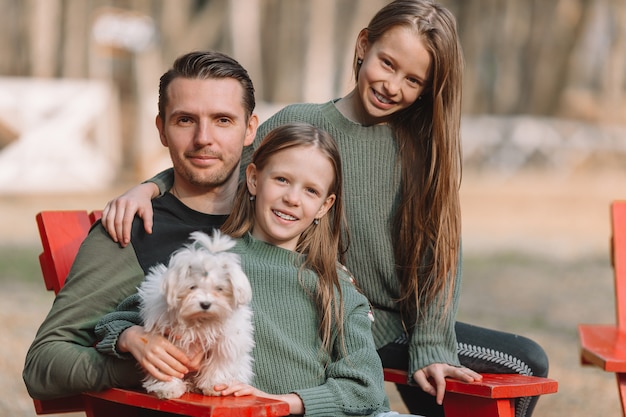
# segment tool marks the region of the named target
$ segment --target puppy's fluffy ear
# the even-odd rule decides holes
[[[234,299],[238,306],[249,304],[252,298],[252,291],[251,286],[247,277],[240,266],[238,256],[233,254],[228,254],[232,256],[231,261],[224,265],[228,271],[232,286]]]
[[[185,278],[189,271],[189,264],[185,261],[189,258],[185,256],[183,260],[181,257],[173,257],[170,262],[168,269],[165,271],[161,281],[162,291],[165,297],[168,308],[169,309],[175,308],[178,303],[178,297],[180,294],[180,287],[186,282]]]

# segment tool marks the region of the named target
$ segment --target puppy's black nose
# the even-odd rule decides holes
[[[211,304],[210,302],[201,302],[200,305],[201,308],[205,310],[208,310],[210,308]]]

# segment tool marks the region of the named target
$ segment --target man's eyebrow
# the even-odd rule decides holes
[[[236,113],[221,111],[223,112],[220,112],[213,114],[213,118],[221,118],[238,119],[239,117]]]
[[[180,109],[182,110],[175,110],[170,113],[170,116],[190,115],[192,115],[195,113],[184,110]]]
[[[211,119],[227,118],[235,120],[241,117],[234,112],[223,111],[212,113],[210,115]],[[185,109],[178,109],[180,110],[175,110],[170,113],[170,117],[181,116],[196,116],[197,114],[196,112],[184,110]]]

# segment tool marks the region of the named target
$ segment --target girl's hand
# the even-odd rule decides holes
[[[195,362],[197,354],[194,354],[194,360],[190,360],[185,353],[175,346],[163,336],[155,335],[146,333],[142,326],[132,326],[121,333],[117,343],[117,348],[119,352],[128,352],[132,354],[145,371],[155,378],[164,381],[169,381],[172,377],[181,378],[191,370],[198,368]]]
[[[295,415],[299,415],[304,414],[304,406],[302,401],[298,395],[293,393],[289,394],[275,395],[266,393],[250,385],[237,382],[229,386],[225,385],[218,385],[214,387],[214,390],[220,392],[224,396],[229,395],[240,396],[251,395],[283,401],[288,403],[290,408],[290,414]]]
[[[127,246],[130,241],[132,224],[135,214],[144,220],[144,228],[147,233],[152,233],[153,217],[151,199],[159,195],[158,187],[153,183],[148,182],[134,187],[115,199],[108,202],[105,207],[102,214],[102,223],[105,229],[110,235],[112,239],[123,247]]]
[[[413,378],[418,385],[426,392],[436,397],[437,404],[442,405],[446,386],[445,377],[451,377],[466,382],[480,381],[483,377],[469,368],[461,367],[457,367],[442,363],[436,363],[427,366],[417,371],[413,374]]]

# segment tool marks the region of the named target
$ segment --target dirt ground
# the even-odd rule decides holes
[[[621,415],[614,376],[593,368],[584,368],[579,365],[576,325],[583,322],[614,322],[612,278],[608,255],[609,222],[608,209],[611,199],[626,198],[625,170],[612,172],[560,175],[535,173],[514,176],[465,174],[462,189],[463,229],[465,258],[463,292],[459,314],[460,320],[487,327],[518,333],[534,339],[546,349],[551,361],[550,376],[559,381],[559,393],[542,397],[534,416],[568,416],[601,417]],[[30,417],[36,415],[22,383],[21,374],[25,352],[52,302],[52,295],[45,292],[36,279],[30,283],[11,283],[10,277],[2,277],[3,288],[0,294],[0,323],[4,341],[0,346],[0,416]],[[125,187],[121,187],[88,195],[26,196],[0,196],[0,244],[13,247],[33,247],[39,250],[39,243],[34,217],[38,211],[46,209],[98,209]],[[395,409],[402,411],[393,387],[389,386],[388,391]]]

